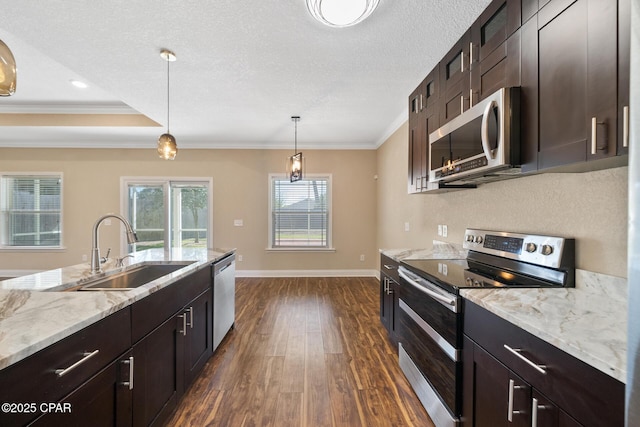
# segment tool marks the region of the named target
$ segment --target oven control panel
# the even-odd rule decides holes
[[[484,230],[474,229],[466,229],[463,247],[466,249],[517,260],[552,268],[562,268],[564,251],[574,250],[574,240],[560,237]]]

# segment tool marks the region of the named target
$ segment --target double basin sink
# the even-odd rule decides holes
[[[84,291],[100,291],[123,290],[128,290],[137,288],[161,277],[168,275],[194,262],[184,262],[182,263],[160,264],[147,264],[127,270],[115,274],[102,277],[83,283],[81,286],[69,290]]]

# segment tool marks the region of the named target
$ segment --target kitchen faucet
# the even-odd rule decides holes
[[[91,269],[91,273],[94,274],[102,272],[100,260],[100,253],[98,239],[98,228],[102,221],[108,218],[115,218],[121,221],[125,226],[128,245],[138,242],[137,236],[128,220],[120,215],[116,214],[106,214],[98,219],[93,226],[92,239]]]

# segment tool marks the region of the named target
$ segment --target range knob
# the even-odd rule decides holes
[[[474,236],[470,234],[466,236],[466,240],[467,242],[471,242],[471,244],[474,240]]]
[[[541,253],[546,256],[547,256],[553,253],[553,247],[550,245],[543,245],[541,248]]]
[[[466,277],[465,281],[467,286],[471,287],[472,285],[473,287],[473,279],[470,277]]]
[[[531,242],[527,243],[526,242],[525,249],[526,251],[530,253],[534,253],[537,249],[537,245],[535,243]]]
[[[480,234],[479,236],[476,236],[475,241],[475,242],[479,244],[483,242],[483,238]]]

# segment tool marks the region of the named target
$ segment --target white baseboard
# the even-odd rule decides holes
[[[376,270],[368,270],[362,269],[364,270],[236,270],[236,277],[379,277],[379,272]]]

